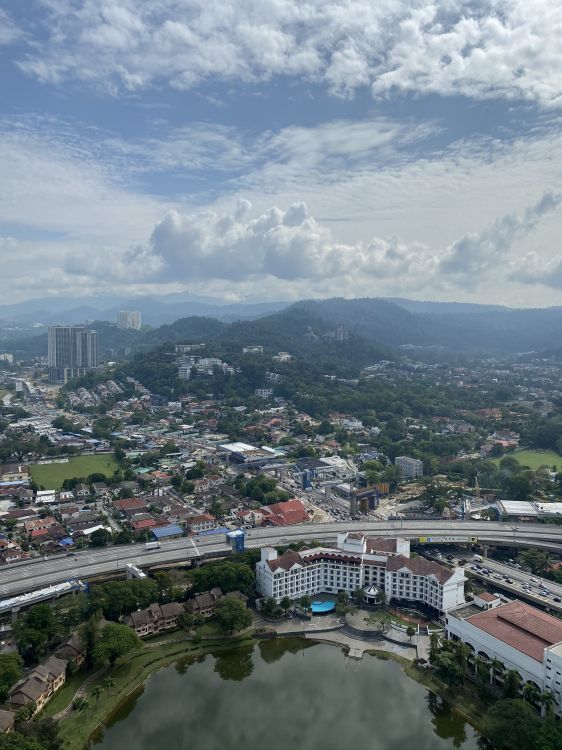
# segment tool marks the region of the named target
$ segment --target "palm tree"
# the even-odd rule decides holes
[[[468,658],[471,652],[469,646],[465,643],[461,641],[455,642],[455,655],[462,672],[463,680],[467,669]]]
[[[540,700],[541,696],[540,690],[536,684],[532,682],[526,682],[523,687],[522,694],[524,700],[532,704],[536,703]]]
[[[285,615],[286,615],[292,604],[292,600],[287,596],[285,596],[280,600],[280,605],[283,610]]]
[[[91,696],[96,699],[96,703],[98,702],[100,697],[103,692],[103,690],[102,686],[98,684],[99,685],[95,685],[91,693]]]
[[[475,673],[477,677],[481,677],[485,672],[487,666],[487,662],[481,656],[477,655],[474,660],[474,667]]]
[[[492,685],[494,681],[494,674],[502,674],[505,670],[504,664],[498,659],[494,657],[490,663],[490,685]]]
[[[550,691],[544,691],[541,695],[540,699],[542,704],[541,715],[544,716],[549,715],[552,709],[552,705],[555,701],[555,695]]]
[[[521,683],[521,678],[519,672],[513,669],[509,669],[505,675],[503,696],[506,698],[517,698],[519,694]]]
[[[417,632],[417,629],[411,624],[410,623],[407,627],[406,631],[407,637],[408,635],[410,642],[412,638]]]

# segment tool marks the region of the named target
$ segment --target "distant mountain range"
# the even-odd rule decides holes
[[[100,351],[116,356],[156,347],[160,344],[207,340],[219,343],[224,351],[245,344],[261,344],[272,350],[304,351],[314,346],[315,342],[329,340],[331,330],[343,325],[349,336],[349,344],[359,361],[358,353],[363,345],[367,359],[380,346],[386,350],[409,346],[449,355],[506,355],[523,352],[562,351],[562,308],[528,309],[512,309],[499,306],[425,302],[382,298],[307,300],[288,306],[284,303],[233,305],[212,305],[209,301],[177,299],[178,295],[169,295],[164,301],[147,298],[123,301],[111,309],[142,309],[142,300],[155,317],[173,315],[173,310],[194,308],[205,313],[186,316],[152,329],[137,331],[122,331],[113,324],[99,318],[89,325],[99,331]],[[41,334],[2,340],[1,347],[21,358],[46,354],[46,331]],[[92,310],[91,306],[65,309],[59,300],[61,308],[52,313],[52,322],[84,322],[84,318],[72,318],[75,310]],[[21,306],[4,306],[14,313],[27,314]]]
[[[143,325],[158,326],[173,322],[181,317],[199,316],[210,317],[230,322],[241,319],[250,319],[269,314],[287,306],[287,302],[255,303],[226,303],[218,299],[186,294],[169,294],[157,298],[148,296],[144,297],[122,298],[110,296],[71,298],[44,298],[8,305],[0,305],[0,321],[10,321],[29,324],[78,324],[87,321],[102,320],[115,323],[119,310],[137,310],[141,312]]]

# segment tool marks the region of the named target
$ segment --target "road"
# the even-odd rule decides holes
[[[443,543],[478,537],[479,542],[528,547],[537,547],[559,553],[562,546],[562,528],[554,525],[522,524],[518,527],[495,522],[401,520],[399,521],[373,522],[362,521],[320,524],[305,524],[282,528],[253,529],[246,532],[246,547],[258,547],[307,540],[334,541],[337,534],[349,530],[360,531],[376,536],[415,538],[419,536],[438,538]],[[128,562],[144,568],[167,563],[176,563],[207,555],[216,555],[229,550],[224,537],[216,536],[187,537],[162,543],[160,549],[146,551],[141,544],[117,546],[96,550],[91,549],[71,556],[54,557],[49,559],[37,558],[0,567],[0,599],[38,589],[76,577],[86,579],[123,570]]]

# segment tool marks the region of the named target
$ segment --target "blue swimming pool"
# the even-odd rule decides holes
[[[325,601],[313,601],[311,605],[311,610],[313,614],[325,614],[331,612],[335,609],[336,602],[332,600]]]

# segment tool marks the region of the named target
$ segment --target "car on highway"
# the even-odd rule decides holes
[[[556,596],[554,596],[553,599],[554,602],[558,602],[558,603],[562,601],[562,599],[560,597]]]
[[[535,583],[535,584],[539,582],[535,577],[530,577],[529,580],[531,583]]]

